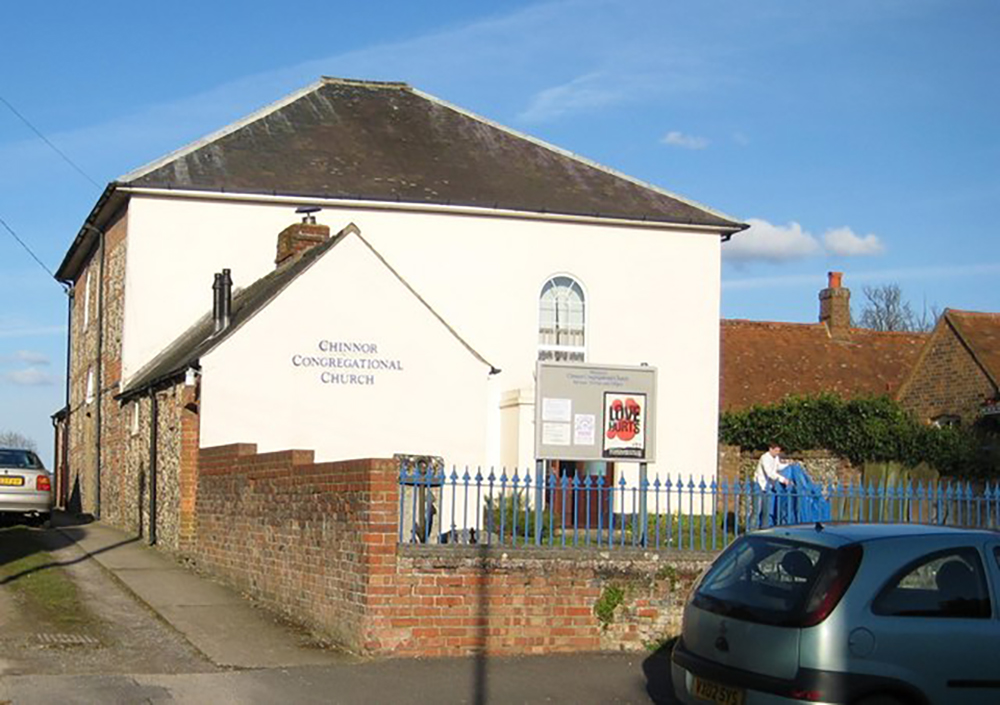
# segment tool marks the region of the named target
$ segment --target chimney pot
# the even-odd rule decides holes
[[[842,282],[843,272],[838,272],[832,271],[828,273],[828,288],[833,289],[837,289],[841,288]]]

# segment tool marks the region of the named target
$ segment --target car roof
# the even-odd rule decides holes
[[[792,539],[835,548],[846,544],[905,537],[961,535],[979,534],[983,536],[996,538],[1000,534],[989,530],[914,523],[848,523],[831,522],[777,527],[755,532],[750,535],[769,536]]]

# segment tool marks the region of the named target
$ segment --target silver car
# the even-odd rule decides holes
[[[740,705],[763,703],[842,703],[868,705],[898,703],[975,705],[1000,702],[1000,533],[913,524],[818,524],[764,530],[741,537],[722,553],[695,586],[685,607],[682,634],[671,653],[672,679],[676,695],[684,703]]]
[[[27,449],[7,448],[0,447],[0,515],[17,515],[43,522],[48,520],[52,509],[52,479],[35,453]]]

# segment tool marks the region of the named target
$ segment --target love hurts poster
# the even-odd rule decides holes
[[[646,404],[646,395],[635,393],[627,394],[604,392],[604,425],[603,458],[643,458],[645,454],[646,435],[645,430]]]

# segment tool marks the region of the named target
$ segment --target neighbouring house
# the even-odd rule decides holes
[[[940,317],[918,359],[903,382],[897,394],[900,403],[922,421],[940,426],[962,425],[977,427],[1000,436],[1000,314],[946,309]]]
[[[929,336],[925,333],[899,332],[881,332],[852,326],[849,289],[843,286],[841,272],[829,272],[827,287],[819,292],[819,321],[810,324],[726,319],[721,321],[721,351],[720,411],[739,411],[755,405],[774,404],[789,396],[833,393],[845,398],[879,395],[895,396],[904,380],[915,364]],[[845,461],[822,449],[814,449],[796,456],[806,461],[811,473],[823,482],[858,480],[860,472]],[[759,451],[719,445],[719,477],[728,482],[751,476]]]
[[[716,469],[719,366],[720,259],[722,243],[746,226],[735,219],[449,105],[404,84],[325,79],[109,184],[79,231],[56,275],[70,286],[69,399],[57,422],[61,499],[128,530],[148,530],[167,547],[181,548],[194,534],[199,448],[242,442],[255,443],[261,452],[294,448],[313,450],[318,461],[409,455],[440,457],[448,467],[533,467],[534,372],[538,359],[653,366],[658,369],[657,461],[649,471],[711,475]],[[577,471],[609,479],[637,474],[633,463],[580,466]]]
[[[882,332],[851,326],[850,290],[842,285],[842,272],[830,272],[828,286],[819,293],[819,322],[808,324],[725,319],[721,321],[721,372],[720,407],[722,411],[740,410],[755,405],[776,403],[790,395],[809,395],[830,391],[845,398],[876,395],[895,396],[904,380],[915,364],[928,337],[926,333],[900,332]]]

